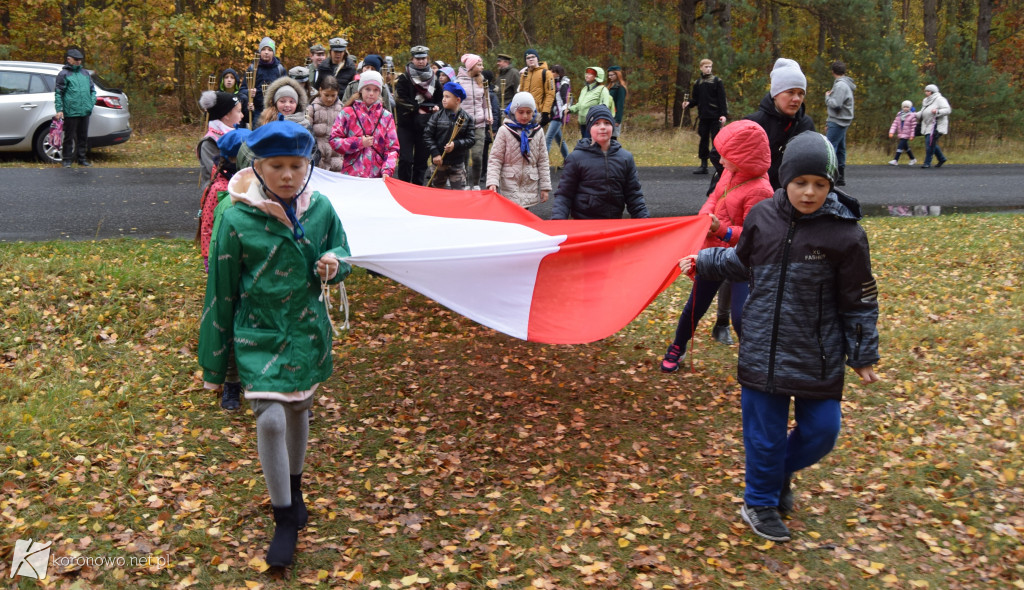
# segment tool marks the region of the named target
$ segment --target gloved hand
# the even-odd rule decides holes
[[[540,123],[541,126],[546,126],[550,121],[551,120],[550,113],[545,112],[541,114]]]

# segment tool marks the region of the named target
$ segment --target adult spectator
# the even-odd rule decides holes
[[[67,50],[65,57],[65,64],[56,77],[55,96],[55,119],[63,119],[64,131],[64,138],[62,146],[62,166],[69,169],[77,156],[78,165],[87,167],[91,165],[87,159],[89,118],[96,101],[96,90],[88,71],[83,68],[84,54],[78,49],[72,48]]]
[[[626,150],[612,137],[614,118],[610,109],[602,103],[589,109],[586,120],[588,136],[580,140],[566,161],[553,201],[551,219],[620,219],[625,209],[634,218],[650,218],[643,195],[634,158],[630,152]]]
[[[693,174],[708,174],[708,165],[711,147],[716,136],[728,116],[727,100],[724,85],[720,78],[712,74],[713,62],[709,59],[702,59],[700,63],[701,77],[694,83],[690,99],[681,103],[684,110],[696,106],[698,113],[698,132],[699,138],[698,155],[702,164]]]
[[[325,75],[319,68],[322,63],[326,60],[326,50],[319,42],[309,47],[308,65],[309,73],[309,83],[311,98],[315,98],[319,90],[321,78]]]
[[[483,68],[482,58],[478,55],[467,53],[462,56],[461,60],[462,64],[457,75],[456,80],[466,93],[466,97],[461,106],[470,116],[473,120],[475,142],[470,150],[467,165],[467,185],[472,185],[472,190],[479,190],[481,184],[485,181],[486,177],[482,176],[484,159],[484,151],[486,136],[492,123],[492,115],[490,98],[485,79],[482,74]]]
[[[555,79],[556,90],[555,101],[552,107],[550,123],[546,135],[546,148],[549,153],[552,141],[557,142],[563,161],[567,158],[569,153],[568,148],[563,138],[563,125],[568,121],[569,107],[571,103],[571,87],[570,80],[562,66],[557,64],[551,67],[551,71]]]
[[[616,64],[608,68],[607,76],[608,80],[607,86],[613,101],[615,117],[615,126],[614,137],[617,138],[621,132],[621,127],[625,110],[625,103],[628,90],[624,74],[621,67]]]
[[[518,90],[529,92],[533,95],[538,111],[541,115],[540,126],[546,127],[550,119],[550,111],[555,99],[554,76],[549,72],[547,63],[540,61],[538,52],[534,49],[528,49],[525,53],[526,67],[521,70]]]
[[[505,106],[509,105],[517,91],[520,77],[518,70],[513,68],[513,58],[506,54],[498,54],[497,59],[497,66],[496,87],[499,95],[500,109],[502,112]]]
[[[331,75],[335,77],[338,82],[340,87],[345,88],[354,78],[357,72],[356,59],[348,53],[348,42],[345,38],[336,37],[329,40],[330,55],[330,59],[322,62],[319,68],[321,72],[320,77],[327,75]]]
[[[432,113],[439,110],[443,93],[429,64],[429,48],[418,44],[410,49],[412,58],[396,81],[396,122],[400,148],[397,179],[419,185],[424,185],[430,153],[424,139],[426,126]]]
[[[276,56],[276,44],[270,37],[264,37],[259,44],[259,59],[255,70],[254,85],[249,91],[249,103],[250,119],[253,123],[254,129],[262,113],[264,106],[264,89],[279,78],[287,75],[287,70]],[[251,64],[246,71],[250,72],[254,71]]]
[[[930,168],[933,156],[938,157],[936,168],[941,167],[947,160],[938,144],[940,137],[948,133],[949,117],[951,110],[949,103],[941,94],[936,84],[928,84],[924,90],[925,96],[923,100],[920,114],[922,121],[921,129],[926,141],[926,157],[922,168]]]
[[[826,104],[828,116],[826,123],[826,137],[833,146],[837,157],[838,171],[835,186],[845,186],[846,142],[846,133],[854,117],[854,92],[856,85],[846,74],[846,66],[842,61],[836,60],[831,66],[831,71],[834,77],[834,83],[832,89],[826,92]]]

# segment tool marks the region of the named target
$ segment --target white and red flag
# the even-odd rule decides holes
[[[524,340],[554,344],[589,343],[612,335],[634,319],[680,273],[676,261],[702,247],[711,220],[706,216],[645,219],[547,221],[490,191],[453,191],[421,187],[392,179],[362,179],[316,170],[309,186],[329,197],[344,226],[352,254],[348,263],[381,273],[490,328]]]

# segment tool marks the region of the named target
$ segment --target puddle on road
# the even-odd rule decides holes
[[[1005,213],[1020,214],[1024,213],[1024,207],[990,206],[951,206],[901,205],[897,206],[893,205],[888,206],[878,205],[861,205],[862,214],[866,216],[894,216],[899,217],[922,216],[932,216],[979,213]]]

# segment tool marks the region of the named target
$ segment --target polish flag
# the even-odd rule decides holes
[[[485,326],[524,340],[554,344],[583,344],[611,336],[631,321],[679,275],[677,260],[700,249],[710,225],[708,216],[643,219],[547,221],[491,191],[454,191],[422,187],[392,179],[361,179],[316,169],[309,186],[329,197],[341,220],[352,252],[347,262],[382,274]]]

